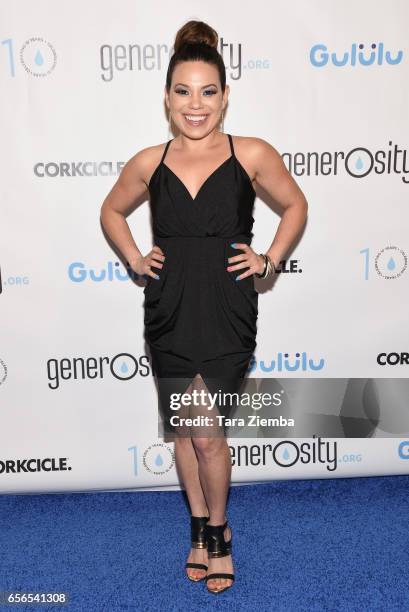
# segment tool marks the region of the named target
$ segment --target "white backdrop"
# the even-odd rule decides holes
[[[409,82],[407,56],[409,6],[404,0],[387,2],[310,0],[237,2],[151,2],[96,0],[63,2],[10,0],[1,3],[0,85],[1,89],[1,181],[0,270],[1,274],[0,391],[0,492],[68,491],[179,487],[172,446],[158,437],[157,395],[143,333],[143,279],[132,280],[104,236],[99,221],[100,207],[126,161],[142,148],[169,140],[163,97],[166,71],[176,30],[189,19],[205,20],[219,32],[231,92],[223,129],[233,135],[258,136],[276,147],[308,199],[309,217],[305,232],[283,262],[275,285],[257,280],[259,295],[258,344],[250,376],[280,378],[403,378],[408,376],[408,346],[408,163],[407,154]],[[234,484],[284,478],[316,478],[408,473],[408,438],[378,427],[371,439],[230,439]],[[259,252],[269,248],[280,219],[274,204],[259,189],[256,203],[253,247]],[[149,201],[145,199],[127,219],[136,242],[144,254],[151,248]],[[299,353],[322,366],[320,370],[276,368],[280,356],[295,364]]]

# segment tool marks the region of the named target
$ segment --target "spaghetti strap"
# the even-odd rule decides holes
[[[232,136],[229,134],[227,134],[229,138],[230,145],[232,157],[233,157],[234,159],[235,155],[233,144]]]
[[[170,139],[167,143],[164,150],[160,163],[161,165],[163,162],[165,157],[170,144],[173,139]]]

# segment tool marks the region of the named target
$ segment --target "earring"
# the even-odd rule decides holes
[[[224,133],[224,110],[222,110],[221,119],[221,132]]]
[[[168,140],[170,139],[171,135],[171,114],[169,110],[168,127]]]

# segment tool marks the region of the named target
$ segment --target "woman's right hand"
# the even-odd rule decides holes
[[[158,279],[159,277],[153,269],[152,271],[152,267],[162,269],[163,267],[163,263],[160,263],[165,261],[165,256],[162,250],[159,246],[155,245],[149,253],[145,256],[141,256],[129,262],[132,269],[139,275],[147,275],[153,278]]]

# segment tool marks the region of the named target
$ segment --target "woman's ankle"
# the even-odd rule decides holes
[[[212,520],[213,518],[214,517],[209,518],[208,525],[212,526],[216,526],[223,525],[227,522],[227,517],[225,516],[224,520]],[[215,518],[217,519],[217,517]]]
[[[196,510],[191,510],[191,515],[197,517],[209,517],[209,511],[206,509],[194,509]]]

